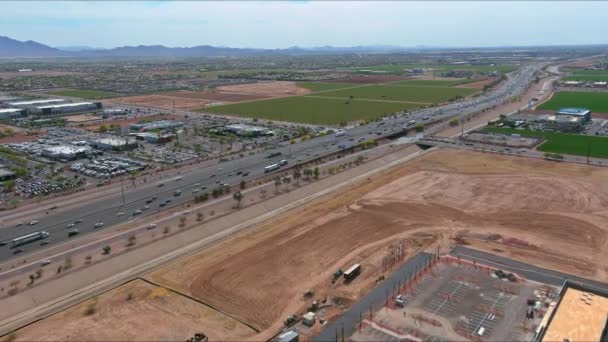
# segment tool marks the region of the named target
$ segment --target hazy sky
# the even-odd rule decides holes
[[[524,1],[510,2],[483,1],[463,2],[454,1],[440,2],[315,1],[215,2],[209,1],[197,2],[145,1],[123,2],[30,1],[18,2],[0,1],[0,34],[21,40],[33,40],[53,46],[69,46],[82,45],[100,47],[161,44],[172,47],[202,45],[241,47],[282,48],[296,45],[305,47],[325,45],[344,46],[385,44],[404,46],[427,45],[456,46],[545,45],[566,44],[608,44],[608,2],[528,2]]]

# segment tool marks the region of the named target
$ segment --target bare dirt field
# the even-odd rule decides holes
[[[209,100],[223,102],[227,102],[231,103],[236,102],[249,101],[268,98],[272,96],[268,96],[249,94],[229,93],[209,91],[204,92],[186,91],[178,91],[180,92],[165,93],[164,95],[168,96],[189,98]]]
[[[486,79],[480,80],[455,86],[455,87],[462,88],[467,88],[482,89],[487,85],[495,81],[497,79],[495,78],[488,78]]]
[[[0,138],[0,143],[17,143],[30,141],[34,141],[38,140],[40,133],[36,133],[28,134],[26,129],[15,126],[10,125],[0,124],[0,132],[6,132],[11,130],[16,134],[9,137]],[[39,130],[34,130],[31,132],[42,132]]]
[[[364,84],[377,84],[398,81],[412,79],[414,78],[409,76],[387,75],[371,75],[369,76],[358,76],[347,78],[336,79],[324,81],[325,82],[347,83]]]
[[[445,246],[455,242],[475,244],[480,240],[484,242],[481,248],[543,266],[602,280],[608,279],[607,261],[603,260],[601,251],[605,248],[608,210],[608,170],[522,158],[505,157],[471,152],[445,150],[432,153],[366,183],[358,185],[341,194],[282,216],[260,227],[209,250],[166,267],[150,275],[150,279],[197,298],[262,330],[279,328],[281,319],[306,306],[301,294],[308,289],[315,289],[318,298],[338,296],[354,300],[373,285],[373,280],[381,273],[380,263],[391,243],[404,242],[410,255],[438,241]],[[347,286],[330,286],[329,277],[336,268],[345,267],[355,262],[361,262],[365,271],[357,281]]]
[[[63,117],[69,122],[76,123],[80,123],[85,122],[99,120],[103,118],[101,116],[93,115],[71,115],[73,116],[69,116]]]
[[[39,322],[19,330],[13,338],[18,341],[166,341],[185,341],[196,333],[203,331],[213,341],[222,341],[230,338],[237,340],[252,333],[252,329],[198,302],[142,280],[134,280],[120,287],[88,300]]]
[[[310,90],[297,86],[295,82],[287,81],[274,81],[270,82],[261,82],[217,87],[218,92],[226,94],[230,94],[251,95],[269,97],[280,97],[298,95],[304,95],[310,93]]]
[[[214,101],[202,99],[160,95],[143,95],[141,96],[133,96],[113,98],[107,102],[111,103],[132,105],[165,109],[170,110],[174,109],[182,110],[186,110],[203,107],[208,104]]]

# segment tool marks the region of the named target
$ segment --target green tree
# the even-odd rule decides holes
[[[278,194],[279,190],[279,186],[280,186],[282,182],[281,183],[281,178],[277,176],[273,178],[275,187],[275,193]]]
[[[292,175],[297,184],[299,184],[299,181],[302,176],[302,173],[299,168],[297,168],[293,170],[293,174]]]
[[[203,221],[204,217],[203,213],[201,212],[197,212],[196,217],[197,215],[196,220],[198,222],[199,222]]]
[[[420,132],[424,131],[425,126],[423,124],[419,124],[415,126],[415,128],[416,132]]]
[[[315,167],[313,171],[314,178],[317,179],[319,178],[320,172],[318,167]]]
[[[9,192],[13,191],[15,187],[15,180],[7,180],[2,183],[4,189]]]
[[[102,248],[102,253],[103,255],[107,255],[111,253],[111,246],[107,245]]]
[[[202,145],[200,144],[194,144],[194,150],[196,154],[201,155],[203,151]]]
[[[98,129],[98,132],[103,133],[108,131],[108,126],[104,124],[105,125],[101,125]]]

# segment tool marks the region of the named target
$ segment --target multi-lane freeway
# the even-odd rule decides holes
[[[0,260],[6,260],[14,257],[17,250],[21,253],[29,253],[49,245],[63,242],[71,238],[67,234],[76,228],[81,235],[104,229],[192,200],[195,195],[193,189],[208,192],[220,184],[238,185],[243,180],[248,181],[262,176],[266,166],[285,160],[289,163],[280,169],[284,170],[288,167],[330,155],[341,149],[355,146],[363,139],[380,138],[390,136],[403,131],[406,126],[410,129],[414,127],[412,122],[421,123],[428,123],[477,112],[492,107],[523,93],[538,73],[547,63],[529,64],[507,75],[507,79],[491,91],[472,98],[438,107],[424,109],[407,114],[395,116],[379,123],[375,122],[364,126],[360,126],[347,130],[345,134],[338,136],[334,134],[316,138],[292,145],[285,143],[263,154],[253,155],[207,167],[195,169],[160,180],[148,183],[124,193],[124,202],[120,191],[113,195],[84,203],[74,208],[61,208],[48,214],[29,218],[20,226],[3,224],[0,228],[0,241],[7,244],[0,247]],[[46,231],[51,234],[47,239],[23,245],[16,248],[11,248],[11,240],[22,235],[39,231]],[[26,224],[32,220],[39,221],[34,225]],[[268,154],[279,154],[275,157],[268,159]],[[181,195],[175,195],[175,190],[181,190]],[[138,210],[142,210],[141,214],[133,215]],[[170,203],[160,206],[170,198]]]

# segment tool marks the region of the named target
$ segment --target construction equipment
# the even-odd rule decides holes
[[[291,315],[284,321],[284,325],[287,326],[289,326],[297,321],[297,316],[295,315]]]
[[[332,278],[332,284],[335,283],[336,280],[342,276],[343,272],[341,269],[338,269],[337,271],[333,273]]]

